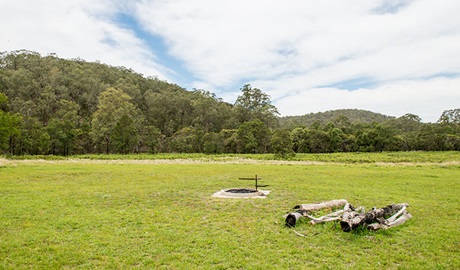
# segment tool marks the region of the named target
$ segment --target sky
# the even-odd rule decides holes
[[[102,0],[0,0],[0,51],[29,50],[45,55],[55,53],[58,57],[70,59],[77,58],[130,68],[139,73],[180,85],[188,90],[203,89],[214,93],[225,101],[233,103],[246,83],[268,94],[282,116],[301,115],[338,109],[362,109],[397,117],[410,113],[420,116],[423,122],[436,122],[444,110],[460,108],[460,0],[284,0]]]

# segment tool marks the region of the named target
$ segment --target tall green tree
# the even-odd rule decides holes
[[[410,113],[408,113],[396,119],[389,120],[383,124],[392,129],[395,134],[393,140],[393,145],[399,145],[398,150],[403,151],[410,151],[417,150],[418,146],[417,137],[419,133],[421,128],[424,124],[422,123],[422,119],[417,115]]]
[[[211,133],[206,133],[203,137],[203,152],[207,154],[220,154],[224,152],[224,141],[221,133],[209,132]]]
[[[460,108],[457,109],[445,110],[442,114],[438,120],[438,123],[449,124],[460,124]]]
[[[189,153],[202,152],[202,139],[203,135],[201,130],[198,130],[191,127],[185,127],[175,133],[172,137],[170,146],[173,152],[185,153]]]
[[[113,141],[114,132],[117,126],[121,124],[120,120],[124,118],[123,122],[133,123],[126,127],[126,128],[131,135],[137,140],[138,130],[143,121],[143,117],[140,112],[131,102],[131,98],[129,95],[118,89],[110,87],[100,94],[98,98],[98,104],[96,112],[93,114],[92,129],[92,137],[95,144],[104,148],[106,153],[110,153],[111,149],[113,143],[123,144],[122,139],[123,141],[124,136],[116,136],[116,141]],[[121,131],[117,130],[117,135],[119,135]]]
[[[242,153],[266,153],[269,151],[270,143],[271,133],[269,129],[262,121],[258,119],[254,119],[254,120],[241,124],[238,130],[237,135],[237,139],[238,151]]]
[[[238,151],[238,129],[222,129],[219,133],[219,134],[223,141],[223,152],[226,153],[237,153]]]
[[[50,149],[51,145],[51,140],[49,134],[45,131],[40,135],[38,144],[39,154],[45,155],[49,154]]]
[[[303,128],[302,127],[298,127],[293,130],[292,130],[290,134],[293,145],[293,150],[297,153],[305,153],[309,152],[309,140],[307,131]]]
[[[224,128],[233,128],[237,127],[236,120],[231,105],[222,101],[222,99],[217,98],[214,94],[204,90],[194,90],[192,99],[193,113],[193,126],[202,129],[205,133],[214,132],[218,132]]]
[[[138,130],[135,125],[134,120],[129,116],[124,113],[117,122],[112,134],[113,146],[115,152],[125,154],[132,152],[135,148],[138,142]]]
[[[277,129],[273,134],[271,138],[271,144],[272,150],[275,155],[275,158],[283,158],[283,159],[295,156],[295,154],[293,150],[293,144],[290,133],[288,130],[282,129]]]
[[[449,149],[454,150],[458,149],[458,143],[460,136],[460,108],[457,109],[447,110],[444,111],[438,121],[438,123],[446,127],[446,129],[445,129],[448,134],[448,141],[449,139],[448,145],[450,145]]]
[[[178,91],[165,91],[155,92],[151,90],[146,91],[144,95],[144,101],[146,109],[146,117],[148,123],[160,129],[161,133],[169,137],[179,130],[192,125],[193,118],[193,108],[190,96],[191,94],[187,92],[180,91],[176,89]]]
[[[19,115],[15,114],[11,114],[0,109],[0,152],[8,152],[14,155],[14,138],[20,135],[20,130],[22,119]],[[7,98],[3,93],[0,93],[0,108],[6,108]]]
[[[46,129],[50,137],[51,143],[51,153],[54,154],[67,155],[72,154],[74,146],[75,136],[81,132],[78,129],[81,118],[78,114],[79,106],[75,102],[64,100],[60,100],[58,103],[59,108],[57,112],[53,114],[53,117],[49,121]]]
[[[334,127],[330,129],[327,132],[329,139],[329,143],[328,152],[342,152],[344,151],[343,144],[344,146],[345,137],[346,137],[342,129],[336,128]]]
[[[156,127],[151,125],[146,125],[148,126],[144,126],[142,134],[142,141],[143,145],[147,146],[148,151],[153,154],[159,152],[161,139],[162,137],[161,131]]]
[[[237,118],[241,124],[242,123],[257,119],[261,120],[267,127],[272,128],[277,127],[278,123],[277,117],[279,113],[276,107],[271,104],[270,96],[263,92],[258,88],[254,88],[249,84],[245,84],[241,90],[241,95],[239,95],[235,103],[235,107]]]
[[[418,143],[418,150],[431,151],[440,151],[447,150],[447,140],[448,136],[446,131],[446,127],[435,124],[429,124],[423,125],[417,137]]]
[[[320,129],[309,129],[308,132],[308,136],[307,134],[308,140],[309,152],[314,153],[325,153],[329,151],[329,146],[330,138],[327,132]]]

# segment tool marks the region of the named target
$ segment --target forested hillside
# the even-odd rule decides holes
[[[294,128],[300,126],[311,126],[316,122],[323,123],[327,123],[331,122],[335,119],[340,116],[344,116],[348,119],[350,123],[363,123],[370,124],[374,122],[381,123],[396,118],[394,117],[385,115],[364,110],[354,109],[341,109],[339,110],[334,110],[323,112],[313,113],[307,114],[300,116],[291,116],[281,117],[279,122],[281,128]]]
[[[88,153],[193,152],[216,153],[265,153],[274,152],[283,157],[298,152],[380,151],[421,150],[460,150],[460,109],[445,110],[437,124],[423,124],[418,116],[411,114],[396,118],[358,110],[341,110],[295,117],[280,118],[276,107],[271,104],[270,97],[259,89],[244,84],[235,103],[229,104],[208,91],[202,90],[189,91],[179,86],[151,77],[145,77],[127,68],[110,66],[100,63],[92,63],[79,59],[64,60],[54,55],[42,56],[38,53],[26,51],[0,53],[0,153],[13,155],[36,154],[66,155]]]

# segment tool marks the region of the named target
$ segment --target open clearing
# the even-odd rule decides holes
[[[70,159],[52,161],[0,159],[0,269],[108,268],[203,269],[449,269],[459,269],[460,234],[458,234],[460,210],[460,167],[458,160],[446,159],[406,161],[361,163],[327,162],[320,160],[277,161],[241,159],[203,161],[185,158],[180,160],[120,160]],[[381,207],[393,203],[407,202],[414,218],[404,225],[386,231],[345,233],[336,224],[311,225],[300,221],[295,230],[308,237],[299,237],[289,228],[285,228],[283,217],[294,205],[343,198],[356,205]],[[237,179],[256,175],[261,176],[263,184],[269,184],[270,194],[266,199],[223,199],[210,196],[220,189],[250,185]]]

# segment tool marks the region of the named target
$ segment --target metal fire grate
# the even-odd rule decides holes
[[[254,176],[256,177],[250,178],[239,178],[239,180],[246,180],[255,181],[255,187],[256,191],[257,191],[259,187],[266,187],[270,185],[262,185],[258,184],[258,181],[262,179],[260,178],[256,175]]]

